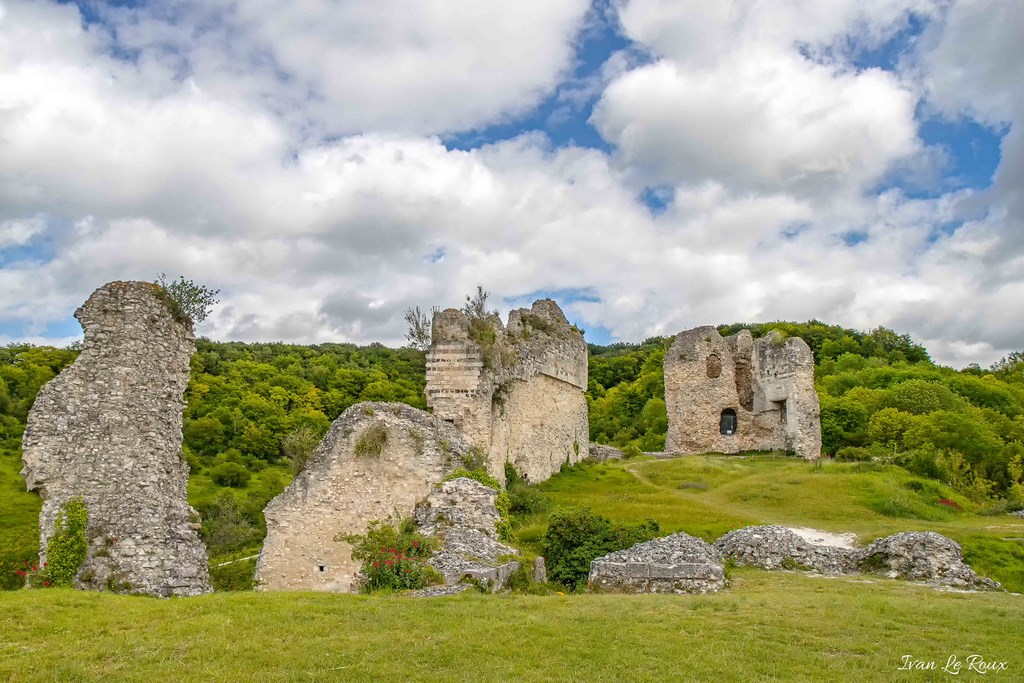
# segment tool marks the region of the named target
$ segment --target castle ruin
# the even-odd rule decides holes
[[[589,438],[588,408],[584,394],[588,377],[588,350],[581,331],[569,324],[558,305],[550,299],[536,301],[530,309],[517,309],[510,312],[507,326],[494,314],[484,319],[472,319],[456,308],[435,313],[432,323],[432,343],[427,356],[426,397],[434,415],[458,428],[469,442],[487,452],[489,472],[504,482],[504,463],[511,463],[523,478],[535,484],[555,474],[564,463],[573,464],[587,457]]]
[[[666,353],[664,362],[665,396],[669,423],[665,449],[667,453],[692,454],[708,452],[734,453],[744,451],[788,450],[808,459],[820,457],[821,433],[818,398],[814,386],[814,358],[808,345],[801,338],[785,338],[777,331],[755,340],[748,329],[723,339],[715,327],[705,326],[679,333]]]
[[[453,426],[423,411],[398,403],[359,403],[348,408],[333,422],[329,432],[294,481],[264,509],[268,532],[257,564],[255,578],[259,590],[307,590],[337,592],[353,592],[362,563],[352,558],[352,547],[342,537],[365,533],[370,521],[411,516],[417,503],[427,497],[434,487],[464,463],[470,447]]]
[[[23,475],[29,490],[37,490],[44,500],[40,518],[41,563],[46,561],[46,550],[60,507],[71,498],[81,497],[87,505],[89,549],[75,580],[76,587],[91,589],[111,588],[119,591],[165,597],[210,592],[206,551],[196,531],[198,516],[187,502],[188,468],[181,454],[183,398],[189,378],[190,359],[195,349],[191,323],[176,311],[157,285],[143,282],[112,282],[96,290],[75,314],[84,329],[84,346],[76,361],[41,389],[29,414],[23,440]]]

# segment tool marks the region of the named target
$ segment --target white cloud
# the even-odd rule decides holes
[[[592,117],[603,136],[617,145],[624,163],[647,171],[656,183],[693,183],[710,177],[732,185],[771,190],[784,189],[799,194],[833,191],[839,186],[855,190],[884,173],[892,162],[919,150],[914,119],[915,96],[900,87],[892,75],[876,69],[858,73],[812,62],[794,52],[741,52],[709,69],[695,69],[666,59],[634,70],[614,81],[606,90]]]
[[[572,64],[574,39],[589,7],[589,0],[520,0],[513,5],[465,0],[438,0],[400,4],[322,0],[217,2],[177,1],[155,9],[151,6],[109,12],[123,45],[186,72],[201,88],[266,104],[319,131],[337,135],[372,130],[412,133],[443,133],[471,129],[525,110],[553,89]]]
[[[181,274],[221,289],[223,302],[200,331],[221,339],[401,343],[405,306],[456,305],[478,282],[511,301],[537,291],[585,290],[594,299],[567,306],[587,326],[599,325],[630,341],[708,323],[814,317],[861,328],[889,325],[927,340],[940,361],[987,363],[1021,344],[1022,323],[1010,314],[1022,296],[1019,253],[1005,247],[1019,224],[1012,179],[1021,179],[1018,127],[1006,139],[998,186],[989,193],[964,191],[928,200],[865,191],[893,167],[923,155],[913,116],[922,91],[951,113],[963,111],[971,99],[997,121],[1020,120],[1016,100],[1003,92],[1012,86],[978,66],[988,89],[960,99],[934,75],[961,57],[942,46],[960,40],[984,47],[984,31],[966,28],[953,12],[928,35],[914,75],[852,70],[844,60],[852,39],[875,45],[903,25],[910,3],[692,3],[681,13],[676,3],[635,0],[622,6],[623,25],[657,60],[643,65],[618,56],[573,104],[604,88],[594,120],[616,147],[614,154],[572,147],[554,149],[542,134],[528,133],[470,151],[451,150],[427,133],[469,127],[515,112],[554,88],[571,58],[570,43],[587,3],[528,3],[511,19],[477,4],[451,21],[454,4],[423,3],[393,21],[369,4],[344,5],[340,14],[325,14],[326,2],[294,2],[268,23],[264,4],[215,5],[205,33],[195,30],[195,3],[166,4],[182,21],[175,25],[147,10],[115,13],[122,48],[141,49],[134,62],[115,59],[103,27],[83,28],[74,6],[0,1],[0,247],[31,245],[44,237],[52,258],[40,252],[0,265],[0,323],[23,325],[36,338],[49,322],[62,319],[106,280]],[[672,202],[655,217],[636,196],[647,182],[657,182]],[[350,133],[315,143],[309,126],[335,128]],[[993,40],[991,59],[1010,60],[1013,44]],[[952,235],[937,228],[963,223]]]
[[[40,216],[19,220],[12,220],[0,222],[0,249],[9,247],[26,245],[34,237],[42,233],[45,228],[45,220]]]

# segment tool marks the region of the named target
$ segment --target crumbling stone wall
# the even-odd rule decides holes
[[[471,330],[471,322],[463,312],[451,308],[437,313],[433,320],[431,348],[427,356],[427,402],[438,417],[456,426],[468,441],[488,453],[488,467],[492,474],[504,482],[504,465],[511,462],[521,476],[532,482],[544,481],[566,462],[574,463],[588,456],[589,428],[585,391],[587,386],[587,348],[581,332],[569,324],[556,302],[549,299],[536,301],[530,309],[512,310],[506,326],[495,315],[488,318],[487,325]]]
[[[441,483],[415,508],[414,518],[423,533],[437,537],[441,540],[441,546],[427,562],[440,572],[446,585],[454,585],[468,577],[487,585],[494,591],[504,588],[512,574],[520,568],[520,562],[508,558],[519,555],[518,549],[499,542],[498,523],[501,518],[496,505],[499,492],[470,478],[460,477]]]
[[[350,592],[361,565],[351,557],[351,544],[333,540],[339,535],[364,534],[370,522],[394,515],[411,516],[417,502],[425,498],[438,483],[460,466],[470,447],[454,427],[429,414],[403,404],[374,402],[352,405],[335,420],[323,441],[287,489],[269,503],[264,512],[267,525],[267,536],[256,567],[256,580],[261,590],[306,590]]]
[[[76,361],[41,389],[29,415],[23,441],[23,475],[29,489],[38,491],[44,500],[39,525],[43,561],[60,505],[72,497],[82,496],[88,508],[89,555],[77,575],[76,586],[83,588],[111,588],[127,592],[161,596],[194,595],[210,591],[206,551],[197,534],[198,516],[187,503],[188,468],[181,455],[183,397],[189,378],[189,361],[195,349],[191,323],[175,318],[154,284],[139,282],[112,282],[98,289],[75,314],[84,329],[84,346]]]
[[[713,326],[705,326],[679,333],[665,356],[665,394],[669,423],[665,451],[674,453],[735,452],[751,450],[791,450],[806,458],[818,458],[821,448],[820,409],[814,386],[814,361],[810,349],[802,339],[792,337],[785,339],[775,332],[755,340],[747,329],[724,339]],[[723,434],[719,425],[725,410],[735,412],[735,428],[733,434]]]

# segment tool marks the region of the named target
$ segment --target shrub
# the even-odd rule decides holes
[[[179,276],[178,280],[168,282],[165,275],[160,273],[156,282],[159,287],[160,294],[174,317],[180,320],[198,323],[206,319],[212,306],[220,302],[216,297],[220,290],[210,289],[191,280],[186,280],[183,276]]]
[[[613,524],[610,520],[585,508],[568,508],[557,510],[551,515],[543,542],[549,580],[559,584],[572,591],[579,591],[587,585],[591,561],[610,552],[627,548],[655,537],[660,533],[660,527],[656,521],[648,520],[638,525]]]
[[[281,441],[281,449],[291,462],[292,473],[297,474],[301,472],[309,458],[315,451],[321,440],[321,435],[312,427],[308,425],[301,425],[300,427],[283,437]]]
[[[210,582],[215,591],[221,592],[226,591],[243,591],[252,590],[254,586],[254,574],[257,561],[255,557],[230,562],[225,564],[210,566]]]
[[[509,513],[515,515],[527,515],[545,512],[551,508],[551,501],[545,495],[522,479],[511,463],[506,463],[505,469],[506,481],[506,488],[509,500]]]
[[[870,451],[866,448],[849,446],[848,447],[840,448],[836,454],[835,460],[845,462],[857,462],[870,461],[872,456]]]
[[[213,468],[210,472],[211,479],[217,484],[221,486],[237,488],[243,488],[247,486],[251,478],[251,473],[243,466],[234,462],[225,462]]]
[[[624,459],[630,459],[642,456],[644,454],[639,447],[633,444],[627,444],[622,450]]]
[[[57,515],[53,532],[47,545],[46,554],[47,562],[37,578],[42,585],[71,586],[75,576],[88,554],[88,542],[86,536],[86,531],[88,516],[87,506],[80,496],[68,500],[61,507]]]
[[[245,514],[237,498],[228,491],[221,491],[213,503],[201,509],[202,521],[201,534],[209,552],[215,556],[247,546],[260,540],[262,534]]]
[[[382,453],[388,438],[387,426],[383,421],[378,421],[367,427],[359,436],[356,442],[354,452],[357,457],[379,457]]]
[[[352,558],[362,561],[360,592],[393,591],[420,588],[441,583],[443,579],[438,572],[425,562],[437,546],[436,539],[418,533],[411,518],[394,520],[388,519],[371,522],[365,535],[340,535],[334,540],[347,542],[353,546]]]

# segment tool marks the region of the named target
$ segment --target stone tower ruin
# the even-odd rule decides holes
[[[706,326],[679,333],[666,353],[664,362],[665,396],[669,423],[665,450],[670,453],[687,454],[710,452],[732,453],[761,450],[790,450],[805,458],[818,458],[822,449],[819,404],[814,385],[814,358],[808,345],[801,338],[784,338],[777,331],[755,340],[747,329],[724,339],[714,327]]]
[[[79,588],[112,588],[120,591],[166,597],[210,592],[206,551],[196,531],[198,516],[187,502],[188,468],[181,454],[183,397],[189,379],[190,359],[195,349],[191,322],[175,314],[158,285],[141,282],[112,282],[96,290],[75,315],[84,329],[84,346],[77,360],[41,389],[29,414],[23,440],[23,475],[29,489],[38,491],[44,500],[39,522],[43,562],[60,506],[73,497],[82,497],[88,509],[89,552],[75,579]]]
[[[589,426],[585,394],[588,376],[588,350],[581,331],[569,324],[558,305],[550,299],[536,301],[530,309],[512,310],[505,326],[495,314],[483,320],[472,320],[459,310],[448,309],[435,314],[432,323],[432,344],[427,356],[426,397],[434,415],[454,425],[472,445],[479,447],[488,455],[490,473],[504,481],[504,463],[511,463],[522,477],[534,483],[550,478],[566,462],[572,464],[588,456]]]

